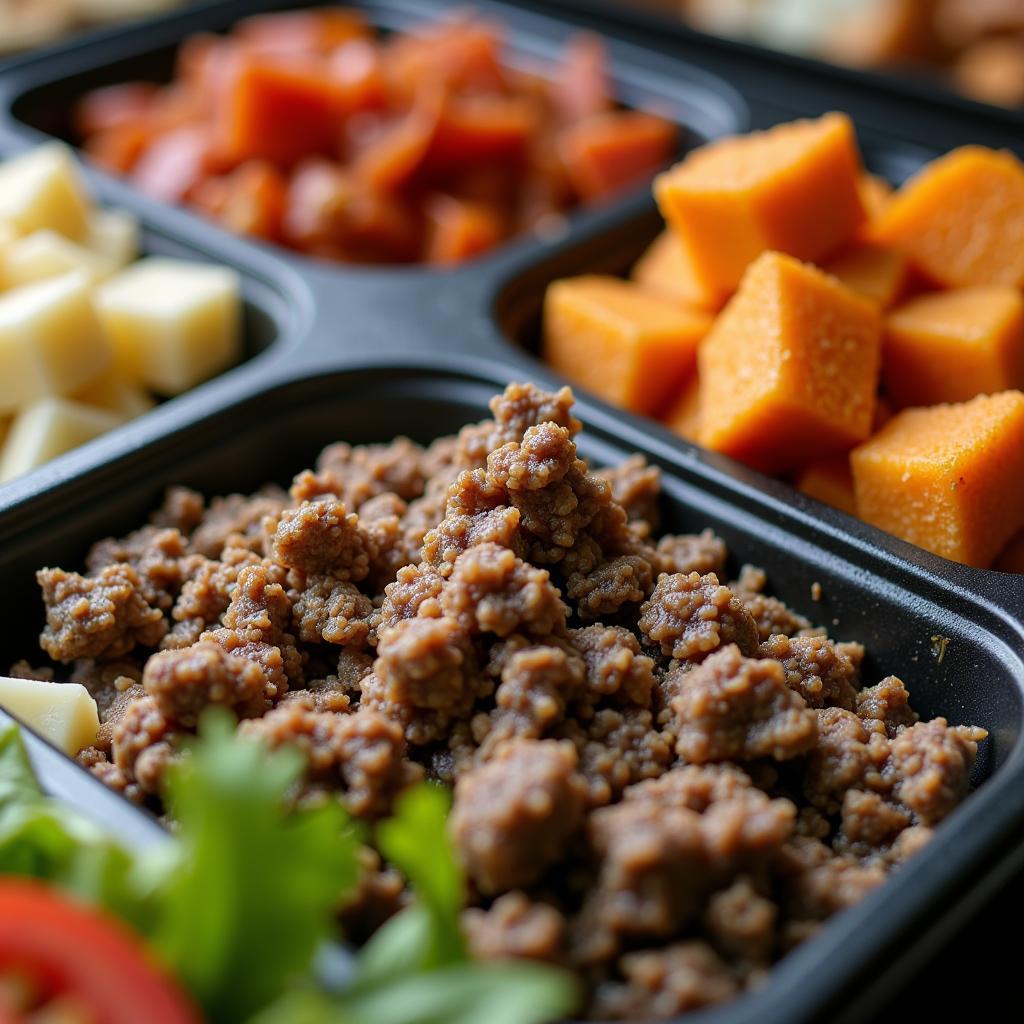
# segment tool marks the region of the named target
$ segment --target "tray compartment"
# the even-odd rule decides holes
[[[169,81],[177,48],[188,35],[203,31],[220,32],[230,28],[239,18],[259,12],[323,6],[316,3],[283,0],[227,1],[171,15],[138,29],[112,33],[77,46],[72,43],[13,70],[0,85],[0,149],[55,136],[74,143],[70,117],[75,100],[92,88],[130,80]],[[607,41],[616,95],[626,105],[655,111],[681,124],[683,151],[718,136],[746,129],[750,117],[745,102],[727,82],[690,63],[655,56],[611,38]],[[557,56],[572,27],[548,17],[530,14],[512,5],[484,0],[473,7],[481,16],[495,20],[508,29],[509,63],[539,71]],[[385,32],[413,28],[451,16],[451,7],[440,0],[354,0],[351,6],[364,10],[370,22]],[[151,215],[163,205],[147,200],[124,183],[116,185],[110,176],[96,172],[101,191],[114,188],[120,200]],[[569,234],[630,197],[628,193],[598,208],[577,207],[569,212]],[[280,249],[278,254],[337,273],[365,273],[364,269],[316,261]],[[543,240],[521,235],[474,262],[482,265],[504,249],[525,243],[544,248]],[[197,223],[196,215],[181,207],[172,215],[179,221]],[[634,196],[648,189],[646,184],[631,191]],[[409,268],[398,268],[403,277]]]
[[[841,638],[862,639],[870,651],[864,678],[873,680],[883,669],[902,673],[923,715],[945,714],[952,722],[975,722],[992,730],[974,774],[980,788],[941,828],[914,868],[830,923],[820,936],[784,960],[764,989],[707,1016],[710,1021],[809,1020],[872,963],[937,911],[1024,820],[1024,629],[979,600],[972,602],[945,581],[854,544],[764,493],[744,486],[671,446],[643,442],[642,432],[584,400],[577,409],[585,424],[582,453],[596,463],[612,462],[638,449],[663,467],[665,527],[674,531],[712,526],[728,541],[735,560],[764,565],[776,593]],[[330,441],[385,441],[402,432],[424,442],[486,415],[486,401],[515,370],[461,371],[437,359],[432,363],[393,364],[297,379],[242,400],[44,496],[0,522],[0,569],[6,582],[0,601],[5,624],[3,659],[40,658],[33,639],[42,625],[42,610],[33,571],[44,564],[79,565],[91,541],[138,526],[169,484],[184,483],[213,494],[250,489],[270,480],[285,484]],[[94,810],[128,843],[153,840],[145,814],[115,795],[116,810],[91,777],[54,751],[37,754],[45,784],[86,811]],[[932,635],[951,637],[942,663],[932,655]],[[812,601],[810,583],[821,583],[823,599]]]

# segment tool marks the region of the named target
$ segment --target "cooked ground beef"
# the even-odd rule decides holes
[[[767,592],[766,574],[748,565],[727,586],[727,546],[711,532],[657,536],[659,472],[637,457],[595,473],[577,456],[571,394],[514,384],[491,402],[491,418],[424,448],[402,437],[387,445],[332,445],[290,487],[211,499],[174,487],[147,526],[94,544],[82,574],[51,567],[38,573],[47,613],[42,648],[72,671],[17,664],[13,675],[81,681],[97,699],[103,724],[96,743],[78,761],[115,789],[159,812],[166,767],[187,754],[187,739],[207,705],[227,705],[242,720],[239,729],[271,746],[295,745],[308,760],[300,797],[340,799],[353,815],[373,820],[389,813],[396,796],[424,774],[455,787],[450,830],[470,882],[463,927],[475,956],[532,958],[576,967],[590,992],[589,1015],[605,1019],[662,1019],[731,998],[760,982],[772,964],[834,914],[859,900],[929,841],[933,829],[964,798],[982,730],[919,719],[896,676],[863,680],[864,648],[835,640]],[[353,942],[366,940],[407,899],[402,878],[367,846],[362,881],[339,917]]]

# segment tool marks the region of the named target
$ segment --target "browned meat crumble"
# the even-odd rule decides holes
[[[471,950],[481,958],[526,957],[574,967],[589,985],[591,1015],[607,1019],[663,1019],[731,998],[762,981],[771,965],[835,913],[855,903],[918,849],[965,795],[982,729],[918,719],[900,679],[862,680],[863,646],[837,641],[768,593],[765,573],[747,565],[728,583],[726,545],[712,533],[658,536],[659,473],[638,456],[594,473],[577,457],[571,394],[514,384],[491,402],[492,418],[424,448],[403,437],[387,445],[332,445],[290,487],[211,499],[174,487],[147,526],[93,546],[83,574],[50,567],[38,572],[47,613],[42,648],[96,696],[104,727],[79,761],[115,789],[158,810],[165,773],[208,705],[228,706],[246,734],[302,749],[308,764],[300,799],[335,795],[355,816],[386,816],[397,793],[426,775],[455,787],[450,832],[470,884],[463,924]],[[362,882],[340,919],[353,941],[363,941],[406,901],[402,878],[367,847]],[[13,673],[53,679],[53,671],[18,663]]]

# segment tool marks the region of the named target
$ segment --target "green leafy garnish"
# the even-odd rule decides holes
[[[288,813],[288,795],[301,775],[303,760],[293,749],[268,754],[261,744],[237,740],[229,715],[209,715],[203,720],[202,740],[171,773],[167,801],[180,827],[179,857],[163,892],[161,919],[152,934],[156,948],[216,1021],[242,1020],[276,996],[290,982],[307,970],[317,947],[330,933],[337,904],[357,879],[358,833],[336,800]]]
[[[429,918],[430,927],[422,967],[431,968],[465,959],[465,948],[458,922],[459,912],[463,904],[464,882],[447,837],[446,822],[451,802],[450,793],[438,786],[425,784],[407,791],[397,801],[393,817],[379,825],[376,835],[378,848],[410,881],[420,906]]]
[[[296,750],[267,751],[261,743],[238,736],[229,714],[212,712],[203,718],[198,739],[168,777],[167,803],[179,827],[166,843],[137,855],[122,848],[92,822],[43,795],[15,725],[0,730],[0,872],[46,879],[120,915],[145,936],[165,964],[190,990],[212,1021],[260,1024],[540,1024],[568,1013],[577,1002],[576,986],[568,974],[543,965],[518,962],[481,964],[469,960],[459,925],[465,883],[445,832],[450,795],[440,787],[422,783],[398,799],[393,817],[377,826],[375,840],[382,854],[408,877],[415,901],[378,930],[329,990],[316,980],[316,956],[334,932],[338,907],[358,880],[361,833],[336,800],[295,808],[293,799],[304,763]]]

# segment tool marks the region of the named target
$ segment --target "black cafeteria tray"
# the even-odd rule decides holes
[[[451,270],[334,266],[232,236],[190,213],[147,200],[121,181],[91,170],[88,176],[99,198],[137,213],[145,227],[145,249],[221,261],[237,268],[245,281],[247,360],[232,371],[0,489],[0,614],[4,623],[0,664],[35,655],[42,612],[33,573],[42,564],[79,565],[91,540],[138,525],[169,484],[184,483],[211,494],[250,489],[270,479],[284,484],[329,441],[386,441],[401,432],[423,442],[486,415],[486,399],[512,379],[560,383],[535,357],[542,288],[554,277],[586,270],[623,271],[653,237],[660,224],[646,185],[606,207],[576,213],[563,237],[515,241],[471,264]],[[907,977],[1024,858],[1024,578],[960,567],[875,530],[740,465],[687,444],[655,424],[623,413],[584,393],[580,395],[584,455],[602,463],[639,451],[664,469],[665,525],[681,531],[711,526],[725,538],[736,559],[765,566],[775,593],[841,638],[867,644],[866,679],[892,671],[904,677],[922,714],[982,725],[990,731],[974,773],[979,790],[940,827],[933,842],[892,880],[785,959],[760,991],[686,1021],[743,1022],[869,1019]],[[728,60],[694,45],[682,57],[614,38],[609,47],[619,94],[628,103],[655,107],[687,125],[687,144],[835,107],[854,114],[870,167],[898,181],[935,154],[967,141],[1020,148],[1020,133],[984,108],[964,112],[893,93],[889,121],[878,118],[879,96],[801,66],[726,47]],[[226,28],[243,13],[308,5],[270,0],[226,0],[128,29],[106,31],[17,62],[0,72],[0,156],[16,153],[50,135],[65,135],[71,101],[88,88],[132,77],[165,78],[176,44],[195,30]],[[133,846],[160,838],[155,822],[34,737],[31,747],[47,788],[99,818]],[[508,26],[515,59],[528,63],[554,55],[574,25],[592,20],[573,12],[556,18],[493,0],[479,0],[474,7]],[[453,6],[437,0],[363,0],[371,20],[388,30],[435,18]],[[948,637],[944,659],[936,658],[935,637]],[[821,584],[821,600],[812,600],[811,583]]]

